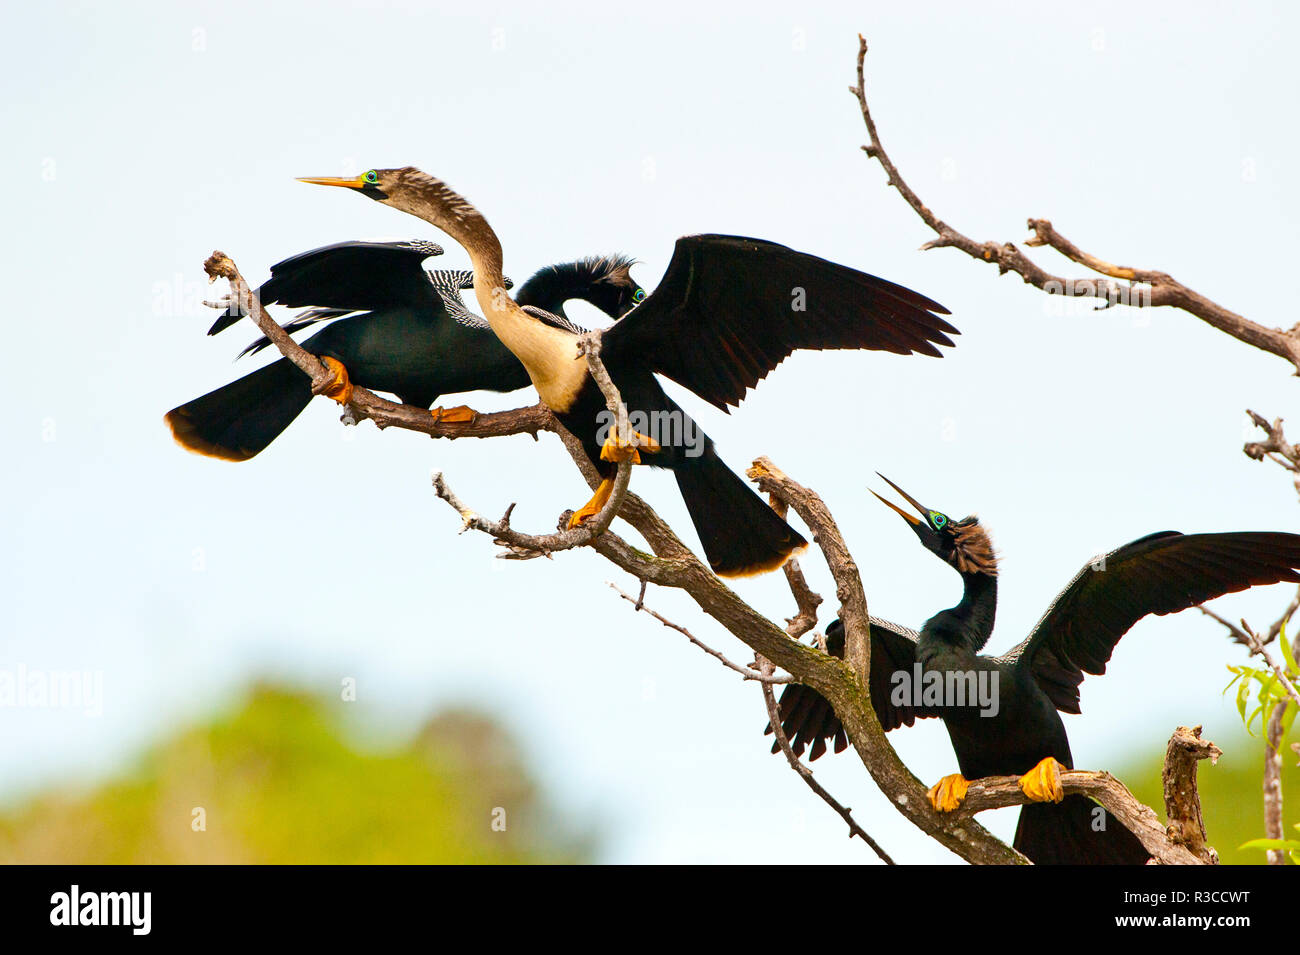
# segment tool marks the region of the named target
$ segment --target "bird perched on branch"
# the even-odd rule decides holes
[[[1060,713],[1080,713],[1079,687],[1086,674],[1101,675],[1119,639],[1144,616],[1170,614],[1251,586],[1300,581],[1300,535],[1271,532],[1184,534],[1167,530],[1135,540],[1087,564],[1052,602],[1028,638],[1000,657],[979,655],[993,631],[997,600],[997,560],[985,529],[975,516],[957,520],[925,506],[885,479],[917,512],[916,516],[876,495],[907,521],[922,545],[957,570],[965,586],[960,603],[929,618],[919,633],[873,616],[870,621],[870,696],[875,713],[886,731],[930,716],[944,720],[961,773],[945,777],[928,792],[935,809],[948,812],[960,806],[970,779],[999,775],[1021,775],[1021,790],[1033,801],[1022,808],[1013,846],[1037,864],[1143,864],[1148,856],[1135,836],[1084,795],[1063,795],[1058,772],[1074,765]],[[811,760],[823,755],[831,739],[837,753],[848,745],[842,726],[826,699],[807,685],[790,684],[778,704],[782,727],[798,756],[811,744]],[[827,628],[827,650],[843,658],[845,633],[838,619]]]
[[[542,323],[504,293],[502,245],[482,214],[443,182],[412,167],[373,170],[354,178],[314,178],[301,181],[346,188],[432,223],[464,247],[472,260],[477,300],[494,332],[523,364],[544,402],[579,440],[604,479],[591,500],[572,515],[575,525],[598,513],[612,491],[616,462],[626,460],[672,469],[711,567],[720,575],[741,576],[776,569],[807,543],[717,456],[712,442],[664,391],[655,375],[670,378],[726,412],[795,349],[864,349],[935,356],[957,331],[938,315],[948,310],[922,295],[885,280],[771,242],[738,236],[700,235],[681,237],[660,285],[624,319],[601,334],[601,357],[628,410],[633,434],[619,434],[611,428],[605,401],[571,331]]]
[[[301,344],[333,370],[337,383],[326,393],[345,403],[353,384],[397,395],[404,403],[428,409],[441,395],[480,390],[508,392],[530,384],[523,366],[491,331],[485,320],[464,307],[459,290],[473,287],[471,271],[425,271],[424,260],[443,251],[436,244],[419,240],[406,242],[345,242],[305,252],[272,266],[272,277],[257,290],[260,302],[314,307],[283,326],[292,333],[323,321],[334,320]],[[263,451],[307,407],[312,396],[310,379],[288,359],[283,358],[167,413],[166,420],[178,442],[190,450],[227,460],[244,461]],[[580,333],[564,312],[565,301],[582,298],[617,320],[646,295],[630,274],[631,258],[609,255],[551,266],[540,270],[519,289],[518,298],[540,322]],[[438,421],[470,421],[475,412],[463,406],[433,409]],[[208,333],[215,334],[236,323],[244,313],[236,302],[219,317]],[[240,354],[256,353],[270,343],[261,337]]]

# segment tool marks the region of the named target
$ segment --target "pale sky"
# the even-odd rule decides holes
[[[801,354],[783,364],[730,418],[680,395],[737,471],[763,453],[828,501],[861,567],[872,612],[914,627],[959,598],[959,580],[868,494],[876,469],[951,516],[978,512],[1003,556],[996,653],[1016,643],[1087,558],[1155,530],[1295,530],[1296,494],[1279,470],[1244,458],[1245,408],[1287,417],[1297,394],[1287,366],[1183,314],[1063,305],[952,250],[917,251],[931,235],[858,148],[866,139],[850,85],[859,30],[869,36],[868,91],[885,145],[911,184],[941,217],[976,238],[1023,241],[1032,215],[1104,259],[1165,270],[1258,323],[1291,326],[1285,286],[1300,245],[1294,6],[955,4],[726,5],[468,4],[27,4],[0,37],[5,139],[0,254],[8,296],[3,534],[2,666],[103,671],[103,713],[0,708],[0,797],[54,782],[86,786],[120,769],[149,742],[227,702],[252,675],[275,674],[333,696],[344,676],[358,679],[360,702],[339,706],[348,722],[400,732],[440,705],[473,701],[502,716],[560,802],[606,829],[605,861],[867,862],[874,858],[766,747],[760,692],[616,597],[604,582],[632,583],[590,552],[519,564],[496,561],[486,537],[457,534],[459,520],[429,489],[431,469],[486,514],[517,500],[515,526],[543,531],[588,493],[556,439],[435,442],[407,433],[340,427],[337,407],[322,398],[253,463],[227,464],[183,453],[161,423],[164,411],[256,367],[230,360],[254,333],[251,324],[209,340],[201,261],[219,247],[256,283],[279,258],[338,240],[378,236],[434,238],[449,250],[435,265],[466,267],[463,252],[424,223],[354,196],[292,180],[411,163],[447,180],[480,207],[502,238],[511,277],[585,254],[624,251],[642,260],[634,275],[653,288],[680,234],[729,231],[778,241],[909,285],[949,306],[963,337],[942,361],[864,353]],[[1101,769],[1134,746],[1157,754],[1176,724],[1204,723],[1209,739],[1236,729],[1224,666],[1244,655],[1195,612],[1141,623],[1120,644],[1107,675],[1084,682],[1082,716],[1066,718],[1078,766]],[[888,806],[850,754],[817,762],[818,776],[900,861],[951,861]],[[904,760],[926,782],[957,768],[941,725],[893,733]],[[648,603],[740,659],[748,652],[672,594],[651,590]],[[691,527],[670,476],[638,470],[632,485],[687,535]],[[1221,600],[1221,613],[1267,625],[1290,596],[1283,586]],[[773,617],[793,612],[782,577],[773,574],[737,588]],[[805,562],[829,623],[835,591],[818,560]],[[533,402],[523,393],[467,398],[487,410]],[[984,818],[1009,837],[1014,812]],[[1037,251],[1044,265],[1076,275],[1059,257]]]

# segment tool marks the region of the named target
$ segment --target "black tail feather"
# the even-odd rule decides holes
[[[1037,865],[1144,865],[1149,857],[1139,840],[1117,820],[1091,799],[1076,794],[1066,796],[1062,803],[1035,803],[1022,806],[1013,846]]]
[[[262,451],[285,430],[309,403],[312,397],[310,379],[287,359],[282,358],[267,366],[170,411],[165,419],[178,443],[196,453],[231,461],[246,461]]]
[[[747,576],[777,569],[796,551],[806,546],[804,538],[795,531],[716,455],[709,443],[699,457],[684,459],[674,470],[679,488],[711,567],[719,576]]]

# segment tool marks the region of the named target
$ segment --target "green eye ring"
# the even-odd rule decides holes
[[[373,169],[365,173],[364,178],[365,181],[372,184],[377,183],[378,179],[377,171]]]
[[[645,290],[639,287],[634,293],[632,297],[634,303],[639,303],[645,300],[647,296]]]
[[[947,517],[941,513],[935,512],[930,512],[929,516],[932,524],[936,530],[941,530],[947,525]]]

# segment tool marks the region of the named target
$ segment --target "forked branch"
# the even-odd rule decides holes
[[[1084,250],[1058,232],[1048,219],[1029,218],[1026,224],[1033,234],[1024,243],[1030,247],[1051,247],[1066,258],[1096,273],[1094,277],[1070,278],[1046,271],[1011,242],[976,241],[955,229],[932,212],[905,181],[882,145],[865,93],[865,60],[868,49],[866,40],[860,36],[856,71],[858,83],[849,90],[857,99],[870,142],[863,149],[867,156],[878,161],[887,174],[888,181],[937,237],[924,244],[922,249],[955,248],[980,261],[991,263],[1003,274],[1013,272],[1023,281],[1050,294],[1099,299],[1101,309],[1117,304],[1138,307],[1170,307],[1179,309],[1248,344],[1287,360],[1300,375],[1300,323],[1287,330],[1266,327],[1227,309],[1161,271],[1113,264]]]

